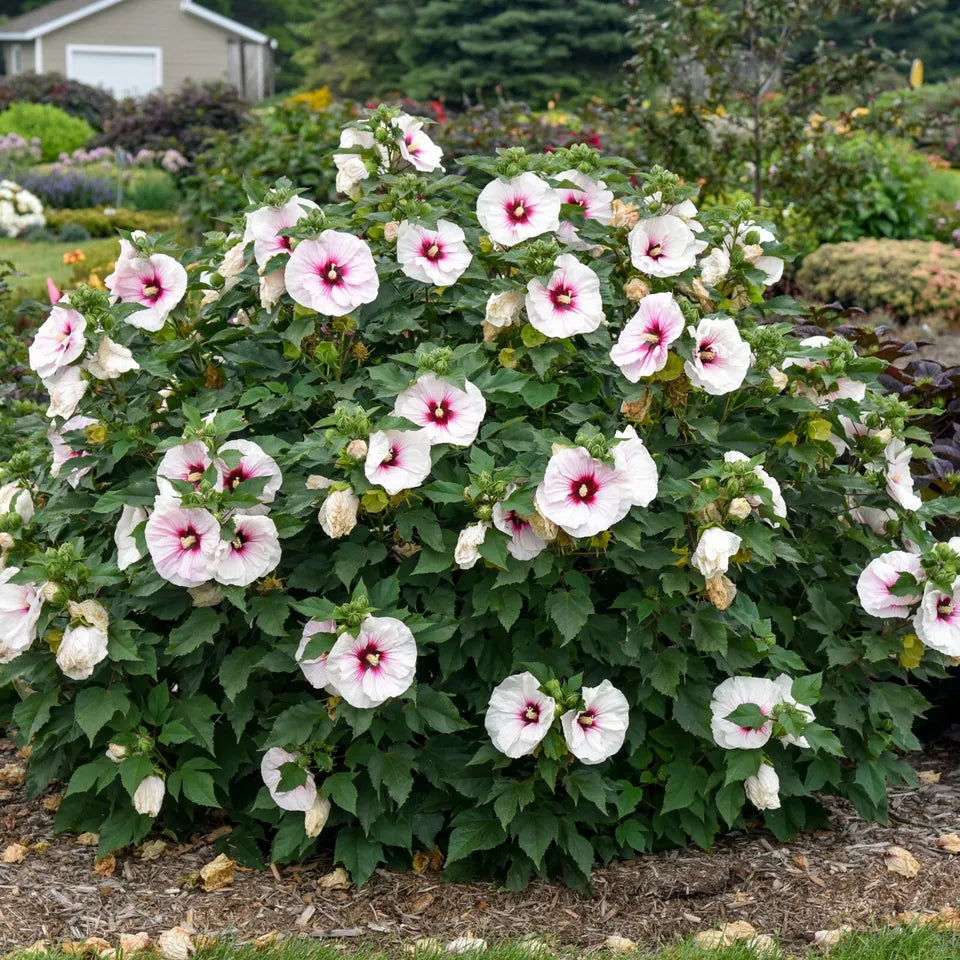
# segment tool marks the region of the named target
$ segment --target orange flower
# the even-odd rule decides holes
[[[81,249],[77,249],[63,254],[62,261],[64,265],[70,265],[85,261],[85,255]]]

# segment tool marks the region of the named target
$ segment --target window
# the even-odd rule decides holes
[[[12,75],[18,75],[22,73],[22,51],[21,44],[12,44],[9,48],[10,56],[9,73]]]

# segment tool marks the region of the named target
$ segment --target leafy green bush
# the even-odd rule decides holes
[[[21,102],[51,104],[63,110],[72,116],[82,119],[98,130],[103,129],[106,121],[116,108],[117,103],[114,97],[104,89],[87,85],[55,73],[37,74],[26,73],[15,76],[0,77],[0,110],[6,110],[12,103]]]
[[[81,243],[90,240],[92,236],[90,232],[82,223],[76,222],[72,223],[67,223],[59,230],[59,238],[62,242]]]
[[[40,140],[43,161],[53,161],[62,153],[69,153],[87,143],[96,131],[84,120],[72,116],[54,105],[19,102],[14,102],[0,114],[0,134],[16,133],[28,140],[35,137]]]
[[[911,727],[926,703],[909,680],[944,675],[952,647],[941,637],[920,648],[905,619],[882,624],[857,604],[857,576],[902,536],[918,545],[910,569],[939,585],[959,560],[923,523],[957,510],[957,499],[919,500],[911,490],[908,408],[877,390],[882,361],[860,357],[843,338],[799,343],[775,316],[799,309],[787,298],[764,302],[762,289],[781,273],[783,250],[745,204],[697,213],[691,188],[661,169],[633,180],[634,167],[583,146],[530,156],[518,149],[463,160],[484,188],[439,171],[440,152],[413,119],[382,108],[349,135],[356,143],[336,156],[343,202],[303,207],[286,180],[269,191],[252,182],[247,215],[185,254],[151,236],[127,239],[106,292],[82,288],[38,330],[30,360],[51,391],[53,465],[26,452],[10,456],[3,479],[38,507],[2,517],[11,605],[0,606],[1,678],[24,696],[10,718],[31,750],[28,789],[34,795],[53,777],[68,781],[57,827],[99,832],[101,853],[142,840],[160,815],[165,830],[193,832],[206,809],[222,808],[235,827],[219,846],[252,865],[306,858],[328,841],[359,884],[382,862],[398,866],[439,845],[450,878],[496,873],[512,888],[547,874],[583,888],[595,861],[714,838],[758,809],[780,839],[827,822],[816,791],[845,796],[866,816],[884,816],[887,784],[913,776],[899,753],[919,746]],[[892,601],[903,617],[919,588],[906,577]],[[887,527],[863,526],[859,509],[891,510]]]
[[[126,189],[125,194],[126,199],[137,211],[171,211],[176,210],[179,199],[179,194],[176,186],[168,174],[160,172],[153,172],[134,178]]]
[[[177,232],[180,221],[176,215],[168,212],[138,211],[123,209],[94,209],[58,209],[45,211],[48,225],[51,229],[62,231],[67,224],[78,224],[84,227],[92,237],[102,237],[115,236],[118,231],[128,231],[141,230],[153,233]]]
[[[938,326],[960,325],[960,249],[936,242],[863,239],[858,241],[823,245],[806,257],[796,279],[804,295],[825,302],[838,301],[870,310],[884,310],[902,322],[928,322]]]

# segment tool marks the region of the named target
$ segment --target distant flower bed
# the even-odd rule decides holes
[[[25,171],[20,176],[21,183],[40,198],[43,204],[52,208],[85,208],[102,206],[116,201],[117,187],[114,181],[108,178],[92,176],[80,171],[64,170],[53,170],[47,173],[36,173]]]
[[[1,180],[0,185],[0,234],[12,238],[33,227],[43,227],[46,223],[43,201],[21,185],[9,180]]]

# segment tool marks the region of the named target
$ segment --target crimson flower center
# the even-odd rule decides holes
[[[521,714],[522,720],[526,723],[538,723],[540,716],[540,709],[538,704],[532,702],[527,703]]]
[[[586,728],[592,727],[596,722],[596,715],[592,710],[588,710],[579,714],[577,721],[580,725]]]
[[[711,363],[716,359],[717,353],[713,346],[713,343],[704,341],[700,346],[698,353],[702,363]]]
[[[193,484],[198,484],[202,479],[206,468],[201,464],[192,464],[187,466],[187,470],[186,479]]]
[[[655,242],[647,249],[647,256],[655,260],[659,258],[663,255],[662,246],[661,242]]]
[[[242,550],[248,539],[243,531],[238,530],[235,537],[232,541],[231,544],[234,550]]]
[[[438,238],[432,238],[426,237],[421,244],[421,256],[427,259],[435,262],[443,258],[443,249]]]
[[[373,643],[370,643],[357,653],[357,658],[362,669],[366,671],[379,668],[386,658],[386,653]]]
[[[523,530],[527,523],[523,518],[514,511],[510,510],[505,517],[507,523],[518,533]]]
[[[594,476],[590,475],[586,475],[572,480],[570,486],[571,491],[570,495],[572,499],[580,503],[591,504],[595,497],[599,487]]]
[[[329,260],[320,267],[318,272],[326,285],[332,287],[342,284],[345,272],[339,263],[333,260]]]
[[[235,490],[241,482],[251,478],[246,473],[241,465],[226,474],[224,478],[224,486]]]
[[[191,526],[179,532],[179,539],[182,549],[190,551],[195,551],[199,549],[200,545],[200,537],[192,526]]]
[[[550,298],[555,308],[559,310],[568,310],[573,308],[575,304],[576,292],[573,288],[560,283],[550,290]]]
[[[505,210],[509,219],[515,224],[522,224],[528,222],[534,209],[526,202],[523,197],[511,199],[505,203]]]
[[[144,282],[142,289],[142,296],[146,299],[153,301],[154,303],[159,299],[163,292],[163,286],[161,280],[155,274],[152,278]]]
[[[640,336],[640,340],[647,345],[647,349],[652,349],[661,344],[663,336],[662,332],[658,326],[655,326]]]
[[[432,422],[440,425],[444,425],[450,422],[454,414],[450,404],[446,398],[442,398],[435,401],[427,401],[427,413],[428,419]]]
[[[397,466],[399,458],[399,450],[397,445],[391,446],[386,455],[381,462],[380,466],[382,467]]]
[[[954,614],[954,608],[951,597],[944,596],[940,598],[937,604],[937,619],[949,619]]]

